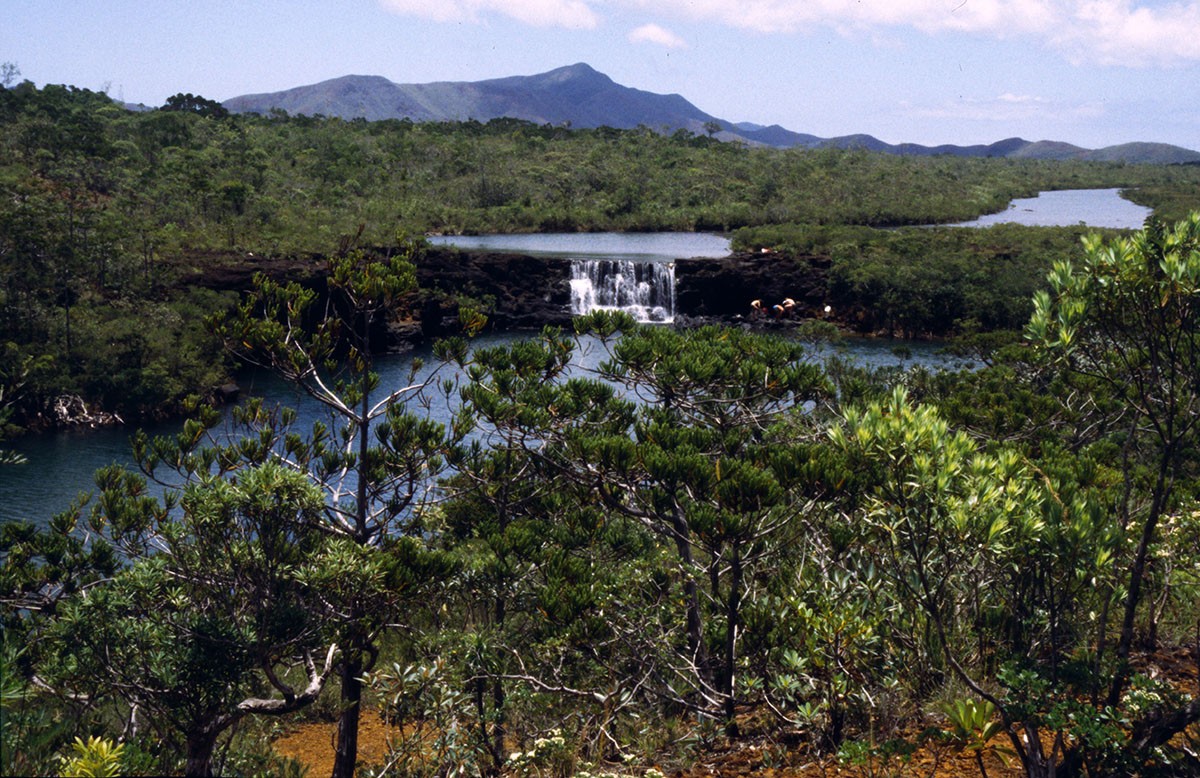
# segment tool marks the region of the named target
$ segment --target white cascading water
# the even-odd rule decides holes
[[[605,259],[577,259],[572,264],[571,291],[572,314],[581,315],[596,310],[621,310],[627,312],[640,322],[668,323],[673,321],[675,289],[674,278],[674,263]]]

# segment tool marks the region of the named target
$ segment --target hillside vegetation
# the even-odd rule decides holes
[[[374,775],[530,777],[698,775],[720,754],[734,755],[733,775],[936,775],[939,762],[987,775],[1179,778],[1200,774],[1200,645],[1200,212],[1119,235],[1011,228],[982,231],[877,228],[966,217],[1051,186],[1142,186],[1166,211],[1188,201],[1197,170],[755,150],[686,135],[536,127],[515,122],[441,125],[234,117],[206,99],[180,94],[162,111],[132,115],[94,92],[27,85],[0,92],[1,415],[73,390],[156,410],[221,374],[223,354],[274,373],[327,411],[306,429],[293,411],[249,398],[225,414],[198,402],[174,436],[131,435],[132,468],[114,465],[95,473],[94,489],[61,515],[0,525],[0,773],[18,775],[301,775],[272,743],[301,721],[330,726],[333,778]],[[429,247],[394,233],[433,230],[741,227],[740,243],[781,247],[761,260],[819,259],[835,298],[892,331],[972,331],[976,370],[872,370],[813,355],[829,324],[788,337],[747,327],[662,328],[603,311],[504,345],[472,349],[466,336],[439,342],[430,377],[391,387],[375,373],[374,328],[417,292],[417,261]],[[260,274],[244,291],[202,292],[178,282],[216,257],[258,266],[264,253],[324,252],[321,290]],[[358,744],[368,718],[390,724],[392,736],[369,764]],[[605,357],[589,371],[573,365],[583,339]],[[464,305],[460,320],[467,337],[486,322]],[[353,234],[389,244],[389,252],[356,248]],[[458,409],[444,424],[430,413],[436,400]],[[0,450],[0,467],[24,466]]]
[[[177,286],[177,277],[202,275],[218,255],[249,264],[266,255],[334,251],[345,235],[358,233],[365,245],[390,245],[402,233],[630,230],[724,230],[771,224],[894,226],[956,221],[1003,209],[1011,198],[1066,187],[1132,187],[1166,219],[1176,219],[1197,203],[1200,168],[895,156],[855,151],[751,148],[681,131],[667,137],[647,130],[569,129],[510,120],[432,124],[233,114],[203,97],[179,94],[160,110],[130,113],[101,93],[61,86],[36,87],[27,82],[0,91],[0,337],[7,353],[0,382],[6,403],[24,423],[45,423],[55,398],[70,391],[133,418],[171,409],[188,393],[218,385],[225,371],[220,351],[201,328],[202,312],[228,307],[233,299]],[[950,332],[990,321],[974,309],[961,309],[935,327],[908,318],[899,330]]]

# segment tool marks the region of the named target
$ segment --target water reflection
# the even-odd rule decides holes
[[[475,250],[519,253],[534,256],[570,257],[584,259],[621,259],[668,262],[681,258],[703,257],[718,258],[727,256],[730,252],[730,239],[720,234],[669,232],[665,233],[566,233],[496,234],[473,236],[434,236],[428,239],[435,245],[450,245],[465,250]]]

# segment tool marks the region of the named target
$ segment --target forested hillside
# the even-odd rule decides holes
[[[667,137],[648,131],[574,130],[507,120],[443,124],[233,115],[202,97],[179,94],[160,110],[130,113],[99,93],[57,85],[39,89],[27,82],[0,91],[0,264],[0,342],[5,343],[4,400],[26,424],[47,424],[55,398],[71,392],[131,418],[170,410],[188,393],[212,389],[225,373],[221,352],[200,327],[204,314],[231,305],[233,299],[178,285],[178,277],[202,275],[217,262],[253,263],[265,256],[336,251],[343,236],[359,233],[362,245],[392,245],[397,233],[576,230],[718,230],[777,223],[890,226],[962,220],[1005,207],[1010,198],[1052,188],[1099,186],[1141,187],[1133,196],[1158,208],[1166,219],[1178,218],[1198,201],[1199,168],[893,157],[860,152],[753,149],[683,132]]]
[[[334,775],[452,776],[876,775],[1195,776],[1200,767],[1200,244],[1199,169],[877,156],[860,152],[754,150],[695,136],[539,127],[509,121],[442,125],[232,116],[207,99],[180,94],[163,110],[131,114],[98,93],[25,84],[0,91],[0,413],[36,411],[66,390],[152,413],[223,377],[226,357],[273,372],[324,406],[327,420],[301,429],[294,412],[249,398],[226,417],[202,402],[172,437],[131,436],[133,467],[98,471],[93,495],[46,522],[0,526],[0,773],[19,775],[301,775],[302,765],[277,748],[281,733],[314,726]],[[462,333],[434,349],[442,373],[390,387],[376,376],[372,329],[418,291],[415,268],[425,230],[737,229],[740,246],[776,248],[765,261],[821,260],[840,305],[859,305],[878,330],[971,332],[972,371],[870,370],[813,354],[830,323],[771,333],[748,327],[668,328],[601,312],[496,348],[468,348],[484,317],[464,307]],[[877,228],[969,218],[1042,188],[1131,186],[1164,217],[1131,234],[1007,228],[982,232]],[[232,262],[254,265],[289,251],[322,253],[323,289],[261,275],[245,290],[202,292],[180,281]],[[571,367],[582,338],[605,355],[590,372]],[[365,721],[389,728],[377,757],[364,757]],[[445,424],[428,413],[435,394],[459,408]]]

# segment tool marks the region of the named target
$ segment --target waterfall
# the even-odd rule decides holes
[[[621,310],[629,313],[639,322],[672,322],[674,315],[674,263],[664,262],[606,259],[579,259],[572,262],[571,290],[571,314],[580,315],[595,310]]]

